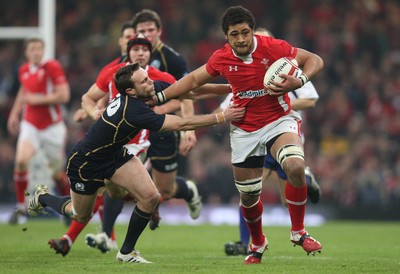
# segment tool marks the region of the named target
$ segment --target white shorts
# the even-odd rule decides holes
[[[288,115],[284,116],[273,122],[256,131],[250,132],[245,131],[235,126],[231,125],[230,132],[230,136],[232,152],[231,162],[234,164],[244,162],[248,157],[255,156],[263,156],[267,154],[266,144],[275,137],[283,133],[290,132],[300,135],[301,116],[296,112],[292,110]]]
[[[45,129],[41,130],[38,129],[30,123],[22,119],[20,127],[20,133],[18,139],[18,144],[22,141],[29,141],[33,145],[36,150],[42,149],[46,156],[49,161],[50,165],[60,166],[59,165],[64,165],[66,135],[67,131],[65,123],[62,121],[56,124],[50,126]]]
[[[129,154],[134,155],[139,158],[142,162],[143,163],[146,158],[146,155],[147,151],[151,144],[149,140],[145,140],[139,144],[135,143],[130,144],[126,144],[125,147],[128,151]]]

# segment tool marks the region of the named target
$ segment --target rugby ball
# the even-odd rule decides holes
[[[293,76],[296,76],[299,69],[297,61],[294,58],[284,57],[275,61],[267,70],[264,77],[264,85],[265,89],[268,89],[267,85],[270,85],[270,81],[273,81],[279,83],[283,83],[286,79],[279,76],[281,74],[285,74]]]

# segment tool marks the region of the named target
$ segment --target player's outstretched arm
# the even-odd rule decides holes
[[[214,98],[221,95],[225,95],[230,93],[231,92],[232,92],[231,88],[229,84],[206,84],[181,96],[180,97],[181,99],[185,99],[198,100]]]
[[[214,114],[201,115],[197,115],[190,117],[184,118],[174,115],[166,115],[164,123],[161,129],[161,131],[191,130],[202,127],[205,127],[218,124],[225,122],[238,121],[242,119],[245,113],[245,107],[237,108],[235,105],[228,107],[225,111]]]

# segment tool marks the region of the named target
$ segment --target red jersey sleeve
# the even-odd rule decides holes
[[[261,48],[265,51],[266,51],[266,55],[272,60],[274,61],[279,59],[282,57],[290,57],[295,58],[295,57],[297,53],[297,48],[294,47],[286,41],[285,40],[277,39],[270,37],[261,36],[257,36],[260,47]]]
[[[229,50],[227,48],[227,46],[230,47],[227,43],[225,46],[225,47],[219,50],[215,51],[211,57],[209,59],[206,65],[206,69],[209,74],[215,77],[219,76],[222,69],[221,66],[223,63],[220,59],[223,54],[223,51]]]

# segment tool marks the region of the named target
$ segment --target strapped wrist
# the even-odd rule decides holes
[[[217,124],[219,124],[223,122],[226,122],[226,118],[225,117],[224,112],[219,112],[215,114],[216,120],[217,120]]]
[[[166,97],[164,91],[160,91],[162,92],[158,92],[157,91],[156,96],[158,100],[158,103],[161,104],[165,102],[166,101]]]
[[[305,85],[309,80],[307,75],[303,73],[297,78],[300,79],[301,83],[301,87]]]

